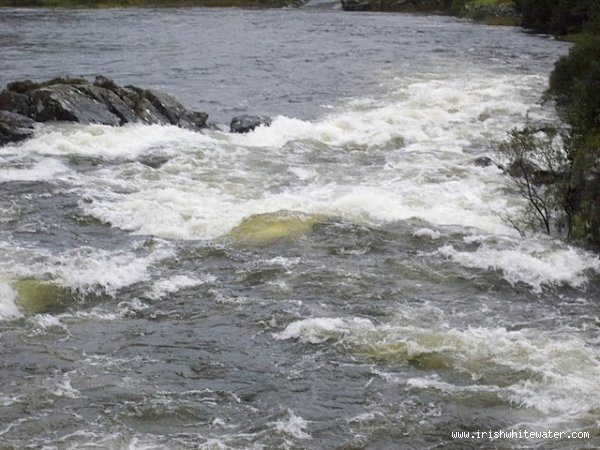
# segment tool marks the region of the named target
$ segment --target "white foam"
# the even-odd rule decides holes
[[[60,124],[53,126],[46,126],[36,138],[24,142],[19,151],[25,154],[51,156],[69,156],[73,155],[93,157],[100,157],[104,159],[128,159],[135,158],[143,154],[159,150],[163,153],[173,154],[183,148],[194,147],[213,140],[207,136],[202,134],[189,131],[173,126],[149,125],[130,124],[122,127],[114,127],[99,125]]]
[[[39,314],[34,316],[30,320],[34,321],[36,332],[44,331],[50,328],[59,328],[63,329],[65,328],[58,317],[47,314]]]
[[[286,419],[270,423],[268,424],[274,426],[275,430],[289,435],[297,439],[312,439],[311,435],[305,431],[309,423],[301,417],[296,415],[292,410],[288,409]]]
[[[97,285],[102,286],[108,293],[112,293],[121,288],[150,278],[149,267],[158,260],[170,254],[165,252],[161,255],[153,254],[142,258],[132,253],[116,253],[97,250],[88,253],[89,249],[73,251],[56,259],[62,264],[53,272],[70,287],[87,290]]]
[[[540,241],[532,238],[527,240],[511,241],[503,241],[504,248],[498,248],[484,244],[473,252],[456,250],[453,246],[447,245],[440,248],[439,253],[445,257],[466,267],[500,271],[505,279],[511,284],[524,283],[530,286],[537,292],[541,292],[543,286],[569,285],[575,287],[579,287],[586,283],[588,279],[586,273],[592,272],[600,273],[600,257],[583,250],[554,243],[548,240]]]
[[[48,276],[57,284],[82,292],[96,292],[99,288],[105,293],[112,295],[121,288],[151,279],[151,267],[162,259],[175,255],[173,246],[163,241],[156,241],[154,248],[150,251],[140,251],[136,248],[125,249],[110,251],[89,247],[81,247],[63,252],[58,254],[40,249],[15,248],[8,243],[3,244],[5,248],[10,250],[10,257],[5,259],[0,257],[0,274],[4,273],[7,282],[20,277],[38,277],[40,273]],[[6,305],[7,312],[11,311],[13,301],[10,292],[3,288],[4,284],[0,282],[0,305]]]
[[[318,344],[329,343],[333,345],[343,343],[342,348],[367,358],[372,354],[377,358],[389,358],[396,363],[425,355],[435,355],[456,372],[465,374],[472,383],[466,385],[454,383],[439,376],[405,379],[387,374],[381,375],[389,382],[406,382],[411,388],[422,389],[434,388],[451,394],[463,392],[490,392],[520,407],[535,409],[551,418],[577,417],[582,418],[591,415],[600,404],[600,351],[577,335],[569,332],[528,329],[509,331],[504,328],[476,327],[464,329],[448,328],[441,325],[426,327],[408,324],[406,317],[402,316],[391,323],[376,326],[363,318],[312,318],[293,322],[283,331],[274,335],[275,339],[297,339],[303,343]],[[508,386],[499,387],[496,380],[500,371],[519,374]]]
[[[26,168],[8,168],[0,169],[0,182],[19,181],[32,181],[51,180],[60,174],[64,174],[70,171],[63,163],[51,158],[45,158]]]
[[[358,328],[363,329],[370,329],[374,327],[370,320],[361,318],[311,318],[290,323],[282,332],[273,334],[274,338],[279,340],[296,339],[302,342],[314,344],[318,344],[333,338],[337,340],[341,336],[345,335]]]
[[[67,397],[73,399],[81,397],[80,391],[72,387],[71,381],[69,377],[69,374],[65,374],[62,380],[57,383],[53,388],[49,389],[54,395],[62,397]]]
[[[175,275],[169,278],[158,280],[154,282],[152,287],[147,294],[150,298],[157,299],[176,292],[182,289],[201,285],[214,282],[217,278],[211,275],[206,275],[202,277],[183,275]]]
[[[22,316],[22,314],[18,307],[16,306],[15,302],[17,295],[15,291],[10,287],[10,285],[0,281],[0,320],[14,319]]]
[[[428,228],[421,228],[413,232],[414,237],[425,237],[430,239],[435,240],[439,239],[441,237],[441,233],[438,231],[432,230]]]
[[[93,200],[80,205],[86,212],[114,226],[136,233],[183,239],[214,239],[224,235],[248,216],[286,209],[339,216],[347,220],[376,225],[416,217],[437,225],[454,225],[478,228],[486,233],[516,235],[515,231],[501,220],[497,212],[517,208],[524,202],[504,192],[506,177],[494,166],[483,168],[469,164],[474,155],[465,153],[465,149],[487,151],[490,140],[503,138],[507,130],[525,120],[525,114],[541,91],[545,79],[528,75],[468,74],[460,79],[440,73],[397,79],[386,98],[350,102],[327,116],[313,122],[279,116],[268,126],[243,135],[216,132],[194,133],[172,127],[138,125],[118,128],[73,126],[51,130],[27,144],[24,152],[31,157],[86,155],[109,158],[131,158],[158,151],[174,157],[158,170],[139,165],[106,165],[94,170],[64,174],[64,180],[79,187],[82,197]]]

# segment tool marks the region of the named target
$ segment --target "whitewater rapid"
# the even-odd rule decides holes
[[[556,119],[552,106],[541,102],[552,60],[566,49],[565,44],[507,29],[481,27],[447,18],[365,14],[356,19],[335,11],[172,10],[66,12],[66,30],[76,34],[90,13],[114,34],[127,33],[139,52],[101,47],[98,57],[126,81],[137,74],[129,68],[136,57],[149,66],[159,58],[174,63],[168,77],[152,70],[147,82],[172,85],[192,106],[214,107],[218,128],[197,133],[170,126],[42,124],[32,140],[0,147],[0,339],[4,364],[0,371],[0,439],[15,447],[147,449],[230,448],[464,448],[465,443],[450,439],[452,431],[514,428],[591,431],[591,440],[576,442],[515,441],[485,442],[493,448],[590,448],[600,445],[597,433],[600,398],[599,307],[600,257],[557,236],[532,233],[524,237],[504,219],[521,214],[527,202],[513,190],[496,147],[513,127]],[[255,49],[250,38],[222,47],[191,48],[173,37],[200,25],[213,37],[240,27],[260,42],[272,42],[273,33],[283,41]],[[228,133],[225,113],[247,111],[253,102],[274,112],[272,124],[243,135]],[[162,48],[137,25],[136,16],[167,32]],[[82,50],[66,48],[84,70],[98,70]],[[212,84],[193,98],[194,76],[211,78]],[[39,16],[25,16],[34,40]],[[13,74],[20,75],[28,66],[15,57]],[[39,56],[40,70],[55,70],[48,58]],[[291,69],[312,63],[312,72]],[[55,35],[67,33],[57,21]]]

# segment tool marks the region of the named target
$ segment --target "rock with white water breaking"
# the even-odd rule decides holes
[[[74,303],[75,299],[73,293],[68,289],[53,282],[40,280],[32,278],[24,278],[17,281],[12,285],[17,294],[16,303],[22,311],[28,314],[51,313],[64,311],[69,305]]]
[[[86,124],[99,124],[117,126],[135,122],[149,124],[173,125],[192,130],[200,130],[207,127],[208,114],[201,112],[190,111],[173,97],[163,92],[132,86],[121,87],[108,78],[99,76],[93,82],[77,78],[58,78],[42,83],[38,83],[27,80],[10,83],[0,94],[0,110],[3,114],[0,118],[0,145],[24,139],[32,135],[20,131],[34,127],[26,125],[25,118],[40,122],[49,122],[62,121]],[[25,116],[20,120],[17,115]]]
[[[39,122],[58,121],[79,122],[77,123],[88,124],[94,123],[115,126],[120,124],[119,118],[115,114],[111,113],[107,104],[88,96],[84,91],[77,88],[77,86],[65,83],[59,83],[35,89],[28,94],[32,105],[31,114],[31,118]]]
[[[231,230],[230,236],[236,242],[241,245],[258,247],[271,244],[279,240],[298,236],[309,232],[315,224],[325,222],[329,219],[325,216],[320,214],[310,214],[298,211],[292,211],[282,210],[270,213],[255,214],[244,219],[241,223]]]
[[[237,116],[232,119],[230,125],[230,132],[235,133],[245,133],[249,132],[253,130],[257,127],[262,125],[267,126],[271,126],[271,120],[269,117],[253,115],[240,115],[242,116]]]
[[[11,142],[17,142],[28,138],[33,135],[35,122],[27,117],[20,114],[7,111],[0,111],[0,145],[4,145]]]

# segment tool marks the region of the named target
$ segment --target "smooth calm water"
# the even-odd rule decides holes
[[[516,214],[525,206],[499,168],[473,165],[474,158],[495,155],[493,147],[513,126],[554,116],[551,107],[538,104],[554,60],[568,50],[565,44],[510,28],[489,28],[450,18],[383,14],[351,14],[336,10],[306,8],[270,11],[200,9],[71,11],[0,10],[0,84],[26,77],[42,80],[59,75],[109,75],[118,82],[165,89],[191,107],[208,112],[218,125],[243,112],[272,115],[273,125],[243,136],[215,130],[200,134],[171,127],[44,125],[33,140],[0,149],[0,449],[333,449],[600,448],[600,261],[596,255],[544,236],[521,237],[501,217]],[[451,431],[508,430],[589,431],[588,440],[452,440]],[[69,294],[68,301],[57,301],[57,293]]]

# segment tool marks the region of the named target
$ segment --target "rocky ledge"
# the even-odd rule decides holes
[[[29,80],[13,82],[0,92],[0,145],[25,139],[32,136],[35,122],[65,121],[86,124],[101,124],[115,126],[133,123],[173,125],[192,130],[200,130],[207,127],[208,114],[188,110],[172,96],[159,91],[129,85],[122,87],[105,77],[99,76],[93,81],[76,78],[58,78],[42,83],[36,83]]]

